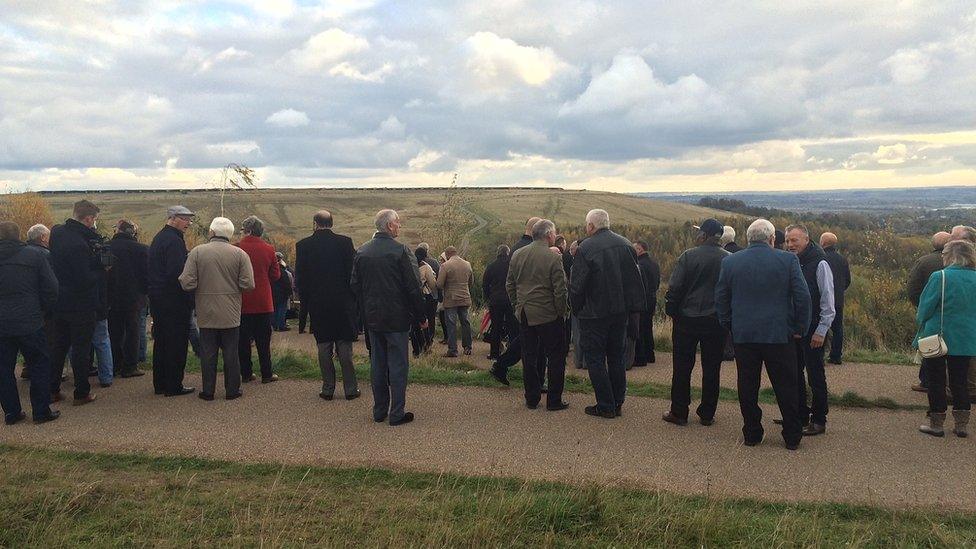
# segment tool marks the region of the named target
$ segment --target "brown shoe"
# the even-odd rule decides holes
[[[924,386],[919,383],[911,386],[911,390],[917,392],[927,393],[928,389]]]
[[[59,391],[59,392],[52,393],[52,397],[51,399],[52,403],[56,402],[60,402],[64,400],[65,398],[63,393]]]
[[[662,416],[662,420],[676,425],[683,426],[687,424],[687,419],[683,419],[677,416],[670,411],[669,411]]]
[[[73,403],[74,406],[79,406],[87,404],[92,402],[96,400],[96,395],[91,393],[80,398],[74,398]]]

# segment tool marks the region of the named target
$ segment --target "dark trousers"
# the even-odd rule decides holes
[[[49,349],[44,329],[40,328],[33,333],[16,336],[0,336],[0,404],[7,419],[17,418],[22,411],[16,379],[14,373],[18,351],[32,365],[30,387],[30,397],[33,419],[41,418],[51,413],[50,406],[51,398],[49,376],[51,372]]]
[[[798,402],[800,418],[803,423],[811,422],[822,425],[826,424],[828,409],[828,391],[825,372],[824,346],[814,349],[810,347],[811,339],[809,335],[795,342],[797,349],[797,373]],[[807,383],[809,383],[811,394],[811,405],[807,405]]]
[[[502,316],[506,332],[509,338],[507,348],[498,358],[495,362],[494,366],[505,373],[522,359],[522,347],[520,329],[519,323],[514,314],[510,305],[502,310]]]
[[[598,407],[603,411],[613,412],[624,403],[626,391],[626,373],[623,361],[628,315],[623,314],[597,319],[579,319],[580,327],[580,342],[589,376],[595,392]]]
[[[530,326],[523,312],[520,327],[520,335],[522,342],[524,387],[526,403],[535,406],[541,399],[541,392],[543,380],[539,363],[545,363],[548,367],[548,381],[547,406],[551,407],[561,403],[565,379],[565,363],[567,348],[565,333],[565,321],[561,319],[535,326]]]
[[[947,409],[946,384],[948,370],[948,382],[952,396],[953,410],[971,410],[970,396],[968,392],[968,373],[971,357],[950,355],[936,358],[923,358],[923,366],[926,370],[928,378],[928,389],[929,411],[935,413],[945,413]]]
[[[634,360],[634,365],[641,366],[655,362],[653,327],[653,313],[649,311],[645,311],[640,314],[640,318],[636,342],[636,346]]]
[[[224,379],[225,395],[230,396],[240,393],[241,377],[239,359],[239,328],[220,329],[200,328],[202,388],[202,394],[213,395],[216,387],[218,350],[224,357]]]
[[[273,375],[270,346],[272,333],[271,318],[271,313],[259,313],[255,314],[242,314],[239,336],[239,359],[242,378],[247,379],[253,375],[253,369],[251,357],[251,343],[253,342],[257,352],[260,370],[262,379],[269,379]]]
[[[108,326],[111,343],[115,375],[131,373],[137,369],[139,352],[140,324],[141,307],[135,307],[130,309],[111,309],[108,314]]]
[[[434,342],[437,314],[437,301],[431,295],[424,295],[425,305],[425,314],[428,322],[428,326],[426,330],[426,334],[428,345]]]
[[[843,305],[841,302],[836,308],[836,315],[831,325],[830,353],[829,357],[832,362],[841,362],[842,358],[844,334],[843,323],[844,314],[843,313]]]
[[[154,388],[157,393],[174,394],[182,389],[188,349],[191,309],[185,302],[176,302],[170,297],[150,298],[150,308],[153,321],[152,329],[153,337],[153,355],[152,359]]]
[[[442,328],[444,339],[441,341],[446,342],[447,340],[446,329],[445,312],[442,308],[437,314],[440,324]]]
[[[377,332],[370,330],[367,336],[371,342],[370,364],[371,368],[371,385],[374,399],[373,416],[374,420],[381,421],[388,416],[390,421],[399,421],[405,414],[405,400],[409,366],[407,332]]]
[[[678,318],[674,320],[672,336],[673,344],[673,371],[671,393],[671,414],[687,420],[691,401],[691,379],[696,359],[696,353],[700,343],[702,366],[702,400],[697,410],[697,414],[700,418],[708,420],[713,419],[717,406],[720,388],[720,372],[727,332],[719,323],[716,318],[704,317],[700,318]]]
[[[501,355],[502,349],[502,343],[506,333],[505,328],[505,305],[500,303],[489,304],[489,312],[491,319],[491,325],[487,339],[490,345],[490,349],[489,356],[496,358]],[[508,311],[512,310],[509,304]]]
[[[299,305],[299,314],[298,312],[299,320],[299,332],[302,333],[306,331],[306,329],[308,318],[308,312],[307,307],[304,300],[302,300]]]
[[[51,352],[51,366],[49,370],[49,386],[52,393],[60,392],[61,377],[65,361],[70,350],[70,364],[73,372],[74,398],[85,398],[90,392],[90,385],[88,375],[93,363],[92,342],[96,322],[94,310],[89,314],[55,314],[53,321],[53,339],[50,344]]]
[[[737,380],[740,408],[744,421],[743,434],[746,441],[757,442],[763,437],[762,412],[758,404],[762,368],[764,363],[767,374],[771,382],[783,420],[782,435],[787,444],[798,443],[802,437],[802,429],[797,400],[798,370],[796,364],[796,347],[794,343],[784,344],[735,344],[735,356],[738,374]]]

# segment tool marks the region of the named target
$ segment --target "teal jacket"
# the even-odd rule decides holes
[[[951,356],[976,356],[976,270],[953,265],[931,275],[920,297],[916,320],[919,329],[914,344],[917,348],[918,339],[939,333],[942,283],[942,277],[945,272],[945,307],[943,336]]]

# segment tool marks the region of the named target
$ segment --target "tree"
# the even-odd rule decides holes
[[[245,165],[234,163],[229,163],[222,169],[220,179],[218,184],[220,189],[220,216],[224,217],[224,198],[226,191],[229,187],[239,190],[247,188],[255,189],[257,186],[257,176],[254,170]]]
[[[48,202],[40,194],[32,192],[17,193],[0,196],[0,219],[16,222],[20,228],[20,240],[26,240],[27,229],[40,222],[50,228],[54,221],[52,210]]]

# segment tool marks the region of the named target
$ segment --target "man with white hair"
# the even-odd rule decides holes
[[[570,303],[580,322],[580,344],[597,401],[597,405],[585,407],[586,414],[610,419],[621,415],[626,392],[626,377],[624,359],[625,342],[628,328],[633,327],[632,339],[636,339],[636,331],[639,324],[639,314],[645,309],[645,295],[636,253],[629,240],[610,230],[609,213],[600,209],[593,209],[586,216],[586,232],[588,237],[579,244],[571,272],[569,290]]]
[[[952,228],[950,235],[950,241],[964,240],[976,245],[976,228],[964,225],[957,225]]]
[[[223,353],[225,398],[232,401],[242,395],[238,342],[241,317],[242,293],[253,289],[255,285],[253,269],[250,258],[246,252],[230,243],[234,233],[234,225],[228,218],[218,217],[211,222],[209,242],[195,247],[189,254],[184,268],[179,278],[182,288],[189,292],[194,292],[197,321],[200,331],[202,387],[198,397],[207,401],[213,401],[216,385],[218,349]]]
[[[35,224],[28,229],[26,245],[38,252],[50,263],[49,239],[50,235],[50,230],[43,224]],[[44,311],[44,332],[49,341],[52,335],[52,316],[50,311]],[[23,366],[20,377],[24,379],[29,379],[32,364],[30,360],[25,357]]]
[[[746,446],[755,446],[763,441],[762,411],[758,404],[762,368],[764,363],[783,419],[782,435],[787,449],[796,450],[802,437],[797,390],[798,378],[795,341],[805,335],[810,322],[811,302],[809,292],[796,256],[774,248],[776,228],[766,219],[757,219],[747,230],[748,248],[724,258],[715,292],[715,307],[720,323],[733,334],[738,374],[738,389],[740,408],[744,419],[743,433]]]
[[[371,240],[359,248],[354,258],[350,286],[357,297],[370,346],[371,385],[374,399],[373,420],[380,423],[388,418],[392,427],[412,422],[415,414],[404,411],[409,361],[409,332],[415,322],[425,329],[428,325],[416,256],[404,245],[396,241],[400,231],[401,222],[396,210],[384,209],[377,213],[374,220],[376,232]]]
[[[736,232],[734,228],[730,226],[723,226],[723,233],[720,239],[720,245],[727,251],[731,253],[735,253],[743,249],[735,242]]]

